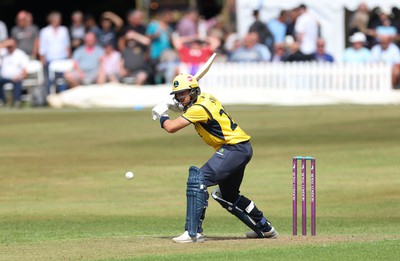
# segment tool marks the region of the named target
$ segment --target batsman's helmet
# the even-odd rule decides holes
[[[190,101],[188,105],[187,106],[183,106],[178,100],[176,100],[179,104],[179,105],[184,111],[192,105],[197,99],[198,95],[200,95],[201,91],[199,85],[199,84],[196,78],[190,74],[184,73],[182,73],[175,77],[172,84],[172,90],[171,95],[174,95],[190,90],[189,97],[190,95]]]
[[[174,94],[180,93],[184,91],[193,89],[199,87],[199,84],[197,80],[191,74],[183,73],[175,77],[172,84],[172,90],[171,95]]]

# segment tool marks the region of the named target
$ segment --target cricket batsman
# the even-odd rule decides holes
[[[204,219],[209,196],[207,187],[218,185],[212,192],[212,196],[220,205],[247,225],[252,230],[246,233],[247,238],[278,238],[278,233],[264,215],[262,211],[257,208],[253,201],[240,194],[240,186],[242,182],[246,166],[252,157],[252,148],[249,135],[244,132],[215,97],[210,94],[201,92],[198,81],[195,77],[189,74],[180,74],[174,78],[172,85],[173,102],[157,104],[152,110],[153,120],[159,120],[162,128],[169,133],[174,133],[193,123],[195,129],[204,142],[214,148],[215,152],[207,162],[200,168],[192,166],[189,169],[186,194],[187,194],[187,206],[185,232],[181,235],[172,239],[176,243],[204,242],[202,223]],[[168,110],[183,112],[181,116],[175,119],[169,119]]]

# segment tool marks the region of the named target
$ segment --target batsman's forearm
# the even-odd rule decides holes
[[[177,131],[179,129],[175,128],[174,127],[172,121],[166,116],[164,116],[160,118],[160,123],[162,128],[169,133],[173,133]]]

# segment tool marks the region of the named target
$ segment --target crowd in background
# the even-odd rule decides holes
[[[4,84],[13,84],[13,104],[17,107],[21,106],[22,80],[27,76],[26,65],[30,60],[40,60],[43,65],[46,77],[44,96],[49,95],[56,81],[49,79],[49,65],[56,60],[73,60],[73,68],[56,76],[64,81],[57,81],[56,90],[58,92],[81,85],[111,83],[119,83],[139,85],[169,83],[178,73],[185,72],[194,74],[213,52],[219,53],[219,59],[229,62],[282,62],[311,61],[332,62],[337,61],[358,63],[383,61],[393,65],[392,78],[394,88],[399,85],[400,73],[400,50],[397,44],[400,39],[400,27],[393,18],[391,10],[378,9],[370,10],[366,4],[361,4],[353,14],[348,25],[350,46],[345,51],[343,57],[334,57],[325,51],[325,42],[334,40],[321,38],[322,28],[316,17],[311,14],[305,5],[288,10],[282,10],[277,17],[268,21],[261,21],[258,9],[248,18],[254,20],[246,34],[241,38],[230,25],[223,22],[222,15],[205,20],[196,9],[188,9],[178,18],[175,11],[163,9],[150,18],[142,10],[130,10],[124,19],[112,12],[105,12],[99,17],[77,11],[71,13],[71,23],[64,26],[61,13],[56,11],[48,13],[48,25],[40,28],[34,24],[34,18],[30,12],[21,9],[16,15],[15,25],[6,25],[0,20],[0,108],[7,102],[4,90]]]

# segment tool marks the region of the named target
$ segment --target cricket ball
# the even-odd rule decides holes
[[[130,180],[134,178],[134,173],[129,171],[125,173],[125,177]]]

